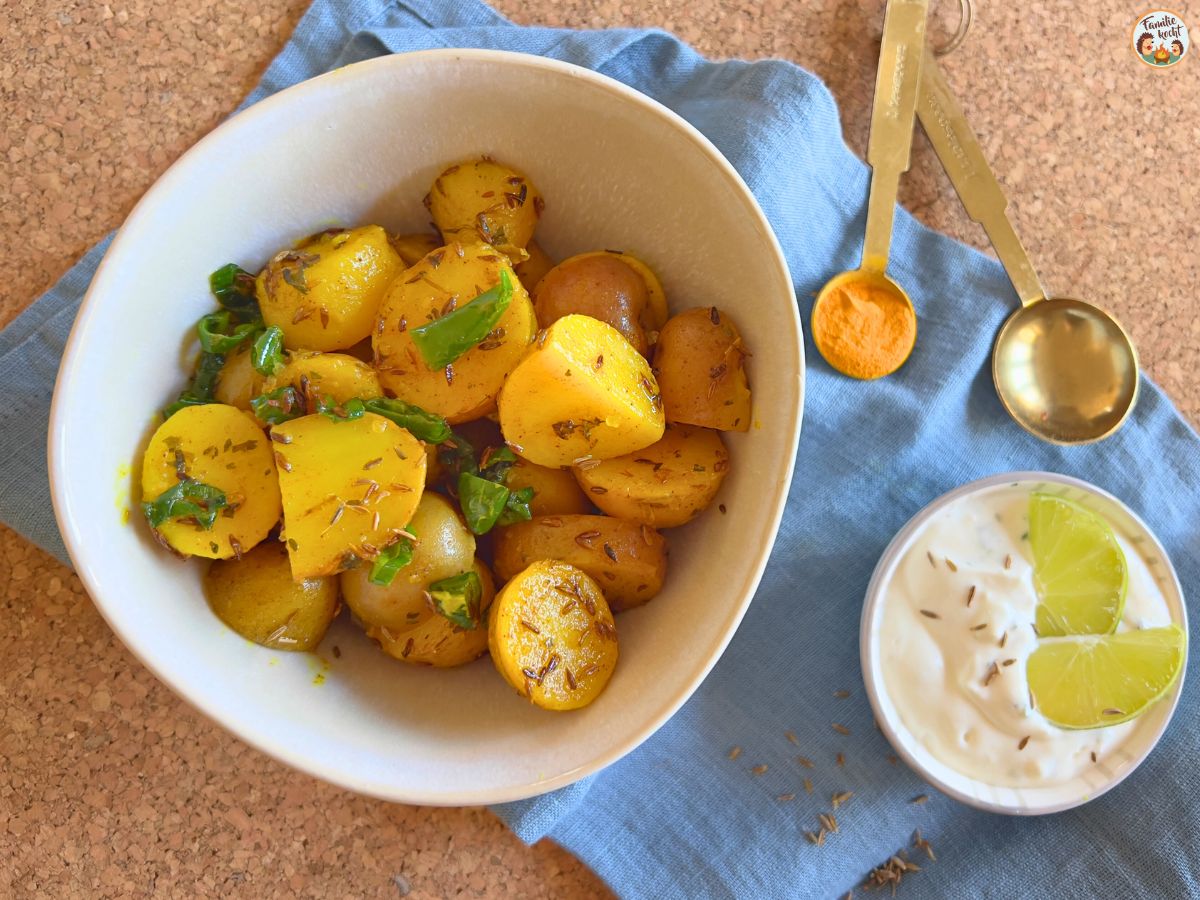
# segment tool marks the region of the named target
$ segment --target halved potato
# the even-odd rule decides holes
[[[417,233],[391,236],[390,241],[393,248],[401,258],[405,266],[412,266],[429,253],[442,246],[444,242],[437,234],[430,232]]]
[[[592,512],[592,505],[569,470],[539,466],[523,459],[519,459],[507,473],[506,486],[514,492],[527,487],[533,488],[534,496],[530,503],[531,512],[535,516],[570,514],[584,514]]]
[[[751,420],[751,394],[744,368],[744,359],[748,355],[737,327],[729,316],[715,307],[690,309],[670,319],[660,333],[654,357],[654,369],[657,374],[667,421],[727,431],[748,431]]]
[[[514,265],[514,270],[526,290],[532,295],[541,278],[555,266],[554,261],[535,240],[531,240],[526,248],[528,258]]]
[[[384,387],[400,399],[446,417],[452,424],[480,417],[494,408],[497,394],[510,371],[525,354],[536,333],[536,318],[527,293],[513,274],[509,260],[494,248],[480,243],[466,245],[455,243],[426,256],[394,282],[380,306],[381,323],[373,336],[379,374]],[[504,270],[513,282],[513,298],[490,337],[443,369],[430,369],[411,338],[410,330],[468,304],[499,283]]]
[[[497,529],[495,535],[494,563],[497,577],[503,580],[511,578],[537,560],[552,559],[569,563],[584,571],[601,585],[611,608],[618,612],[640,605],[658,594],[665,580],[667,564],[666,542],[660,534],[648,526],[600,515],[543,516]]]
[[[576,467],[575,476],[596,506],[609,515],[658,528],[676,527],[690,521],[712,502],[729,468],[729,456],[717,431],[683,425],[668,425],[662,440],[642,450],[585,467]]]
[[[553,268],[541,279],[532,296],[539,324],[543,329],[566,315],[581,314],[606,322],[620,332],[640,354],[647,355],[648,345],[644,323],[652,318],[648,312],[648,294],[645,282],[639,273],[628,265],[618,255],[601,252],[585,254],[569,258]]]
[[[438,613],[432,613],[417,624],[397,634],[379,628],[367,633],[377,640],[385,653],[408,663],[445,668],[463,665],[478,658],[488,651],[488,613],[495,596],[495,586],[490,572],[480,560],[474,560],[471,567],[480,579],[482,590],[480,605],[482,622],[475,629],[464,629]]]
[[[374,225],[350,229],[332,229],[304,239],[295,248],[277,253],[256,280],[256,292],[265,323],[282,328],[286,348],[327,351],[348,348],[369,335],[374,325],[380,301],[389,284],[404,268],[404,263],[390,244],[384,228]]]
[[[254,369],[249,345],[245,342],[227,357],[220,373],[214,393],[215,399],[220,403],[232,406],[250,413],[250,399],[262,393],[263,377]]]
[[[424,445],[405,430],[381,416],[368,413],[357,419],[335,422],[322,415],[303,416],[274,427],[272,432],[283,500],[285,531],[294,580],[334,574],[360,561],[370,562],[378,553],[398,539],[413,516],[424,490],[426,459]]]
[[[533,236],[544,204],[539,192],[523,174],[487,157],[450,166],[437,177],[425,199],[434,222],[446,241],[479,241],[492,245],[518,263],[526,257],[524,249]]]
[[[300,390],[315,404],[327,398],[340,405],[353,398],[369,399],[383,396],[383,389],[375,370],[368,364],[350,355],[339,353],[299,352],[290,355],[287,364],[267,379],[263,386],[263,392],[268,392],[288,384]]]
[[[659,390],[648,363],[614,327],[583,315],[567,315],[551,325],[505,381],[498,402],[501,427],[506,441],[523,457],[542,466],[559,467],[587,458],[604,459],[641,449],[661,439],[665,425]]]
[[[489,625],[489,648],[498,671],[515,690],[539,707],[554,710],[572,710],[588,705],[601,693],[611,678],[618,659],[617,633],[610,609],[599,586],[585,572],[562,562],[545,560],[536,562],[514,576],[495,599]]]
[[[222,403],[182,408],[163,423],[152,436],[143,459],[142,501],[153,502],[186,477],[223,491],[228,505],[217,517],[211,529],[205,529],[193,519],[175,519],[163,522],[155,531],[162,541],[183,555],[222,559],[241,555],[263,540],[280,519],[281,501],[271,443],[250,414]]]
[[[267,647],[292,651],[310,650],[319,644],[339,608],[337,580],[331,576],[293,581],[286,547],[278,541],[267,541],[260,544],[239,560],[223,560],[213,563],[204,577],[205,593],[214,612],[225,624],[247,639]]]
[[[342,572],[340,577],[343,596],[351,611],[374,636],[399,635],[437,614],[426,605],[425,594],[430,583],[456,575],[471,568],[476,552],[475,536],[468,530],[457,510],[446,498],[434,493],[424,493],[406,529],[415,536],[412,562],[399,570],[389,586],[374,584],[369,580],[370,566],[364,565]]]

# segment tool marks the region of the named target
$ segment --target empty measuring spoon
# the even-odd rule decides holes
[[[932,52],[925,51],[917,115],[970,217],[984,228],[1023,305],[1001,327],[993,352],[993,378],[999,398],[1010,415],[1029,432],[1052,443],[1077,444],[1097,441],[1117,431],[1135,405],[1138,389],[1138,361],[1131,339],[1114,317],[1096,306],[1080,300],[1060,297],[1048,298],[1006,211],[1007,201],[958,102],[947,85]]]
[[[929,0],[889,0],[886,9],[871,121],[867,160],[872,169],[863,254],[860,267],[833,277],[819,292],[812,310],[812,332],[817,348],[832,367],[858,379],[872,379],[887,375],[899,368],[910,355],[916,335],[916,316],[907,293],[886,274],[900,174],[908,170]]]

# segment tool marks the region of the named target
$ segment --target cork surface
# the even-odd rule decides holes
[[[0,527],[0,897],[301,897],[603,896],[603,888],[587,869],[547,841],[527,849],[485,811],[417,809],[360,798],[285,769],[200,717],[154,680],[112,636],[71,572]],[[1200,409],[1195,371],[1200,360],[1200,266],[1200,187],[1194,177],[1200,59],[1156,71],[1134,59],[1128,35],[1140,7],[1112,0],[1080,5],[1056,0],[1035,5],[982,2],[967,44],[943,64],[1012,199],[1011,212],[1050,293],[1087,298],[1114,311],[1132,332],[1146,368],[1195,423]],[[60,275],[87,247],[112,229],[178,154],[218,123],[248,91],[304,11],[305,0],[107,0],[7,0],[0,35],[0,222],[10,263],[0,287],[0,325],[7,322]],[[499,9],[517,21],[576,27],[657,26],[672,30],[711,56],[784,57],[813,70],[829,84],[840,105],[847,140],[860,155],[865,147],[882,0],[523,0],[500,0]],[[923,136],[918,137],[900,200],[927,224],[981,247],[984,235],[965,215]],[[936,14],[942,31],[956,4],[942,0]]]

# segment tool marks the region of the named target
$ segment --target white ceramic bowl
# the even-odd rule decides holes
[[[708,140],[668,109],[615,81],[567,64],[512,53],[450,50],[391,56],[351,66],[286,90],[226,122],[182,157],[143,198],[120,231],[92,284],[72,333],[57,383],[50,429],[50,468],[58,522],[78,572],[106,620],[140,660],[192,704],[251,744],[297,768],[359,792],[397,801],[444,805],[508,801],[564,786],[617,760],[651,735],[690,696],[724,650],[754,592],[776,533],[794,461],[802,403],[803,351],[793,286],[777,241],[746,185]],[[377,222],[399,233],[428,227],[422,198],[436,174],[451,161],[486,153],[525,169],[547,200],[538,240],[556,258],[595,248],[628,248],[659,272],[673,309],[714,304],[732,312],[754,354],[748,364],[755,393],[755,423],[749,433],[728,435],[734,465],[720,496],[729,513],[711,512],[670,536],[671,569],[665,591],[646,607],[620,616],[621,661],[606,693],[584,711],[558,715],[533,708],[504,684],[487,659],[451,672],[414,668],[387,658],[343,616],[315,655],[273,652],[248,643],[223,626],[205,605],[196,564],[181,564],[156,548],[140,522],[121,527],[153,415],[186,381],[180,346],[195,319],[213,308],[206,276],[228,260],[255,268],[280,246],[335,223]]]
[[[1097,798],[1121,782],[1146,758],[1163,734],[1175,710],[1184,683],[1182,672],[1170,694],[1143,714],[1126,741],[1094,767],[1074,779],[1059,784],[1034,788],[1001,787],[968,777],[935,758],[908,730],[890,696],[881,665],[877,626],[883,613],[882,598],[899,562],[933,516],[956,500],[1017,484],[1052,491],[1102,515],[1119,534],[1137,543],[1157,584],[1163,592],[1173,622],[1187,632],[1187,615],[1181,587],[1166,551],[1145,523],[1116,497],[1082,480],[1047,472],[1020,472],[1000,474],[972,482],[941,496],[919,512],[905,525],[884,551],[868,587],[860,628],[860,652],[865,684],[876,720],[900,757],[932,786],[962,802],[985,811],[1016,815],[1036,815],[1063,811]]]

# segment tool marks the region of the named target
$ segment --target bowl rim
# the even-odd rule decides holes
[[[895,751],[910,769],[934,788],[960,802],[983,811],[1008,815],[1031,816],[1062,812],[1095,800],[1121,783],[1141,765],[1158,744],[1173,718],[1181,696],[1186,675],[1188,647],[1185,641],[1183,667],[1172,689],[1167,711],[1157,729],[1142,739],[1142,746],[1132,757],[1130,764],[1084,795],[1039,804],[1022,799],[1006,803],[968,794],[949,784],[914,755],[908,743],[913,740],[907,729],[898,729],[892,713],[898,714],[893,705],[889,711],[881,702],[878,694],[884,690],[883,675],[875,667],[872,653],[875,642],[871,628],[886,585],[885,579],[894,568],[902,552],[935,514],[961,498],[1008,484],[1031,483],[1055,484],[1074,488],[1112,503],[1139,528],[1163,560],[1165,575],[1179,599],[1177,624],[1187,637],[1189,632],[1186,599],[1174,565],[1158,537],[1142,518],[1120,499],[1092,483],[1071,476],[1045,471],[1015,471],[999,473],[966,483],[937,497],[912,516],[887,545],[874,570],[866,592],[860,623],[860,660],[866,691],[876,722]],[[965,780],[992,788],[997,786],[962,775]],[[1177,610],[1171,609],[1173,619]]]
[[[656,733],[693,694],[723,654],[753,598],[778,533],[795,464],[805,395],[805,352],[802,326],[794,293],[794,282],[779,241],[754,195],[735,168],[703,133],[674,111],[637,90],[591,69],[544,57],[501,50],[445,48],[390,54],[344,66],[292,85],[230,116],[189,148],[164,171],[134,206],[112,241],[88,287],[66,343],[53,394],[48,429],[48,466],[53,508],[70,560],[103,619],[134,657],[172,691],[200,713],[257,750],[297,770],[356,793],[394,802],[438,806],[484,805],[525,799],[565,787],[618,761]],[[178,678],[151,662],[124,626],[119,610],[97,590],[102,578],[92,560],[102,557],[102,549],[88,550],[76,529],[66,458],[70,424],[66,410],[80,360],[86,356],[86,338],[106,290],[114,260],[129,252],[129,235],[159,202],[160,197],[188,179],[190,164],[258,117],[322,90],[335,79],[343,85],[348,78],[372,79],[377,71],[432,63],[453,65],[464,60],[538,70],[549,76],[580,79],[665,122],[692,142],[717,168],[742,201],[746,214],[761,229],[766,251],[793,292],[790,308],[797,363],[796,379],[779,379],[796,393],[791,420],[772,424],[788,433],[787,449],[772,501],[762,507],[769,538],[739,589],[739,602],[730,605],[718,637],[698,659],[682,690],[668,699],[645,722],[592,761],[548,778],[480,790],[439,790],[399,788],[389,781],[361,778],[354,772],[330,767],[293,749],[273,735],[270,728],[225,722],[220,703],[206,699],[192,687],[194,679]]]

